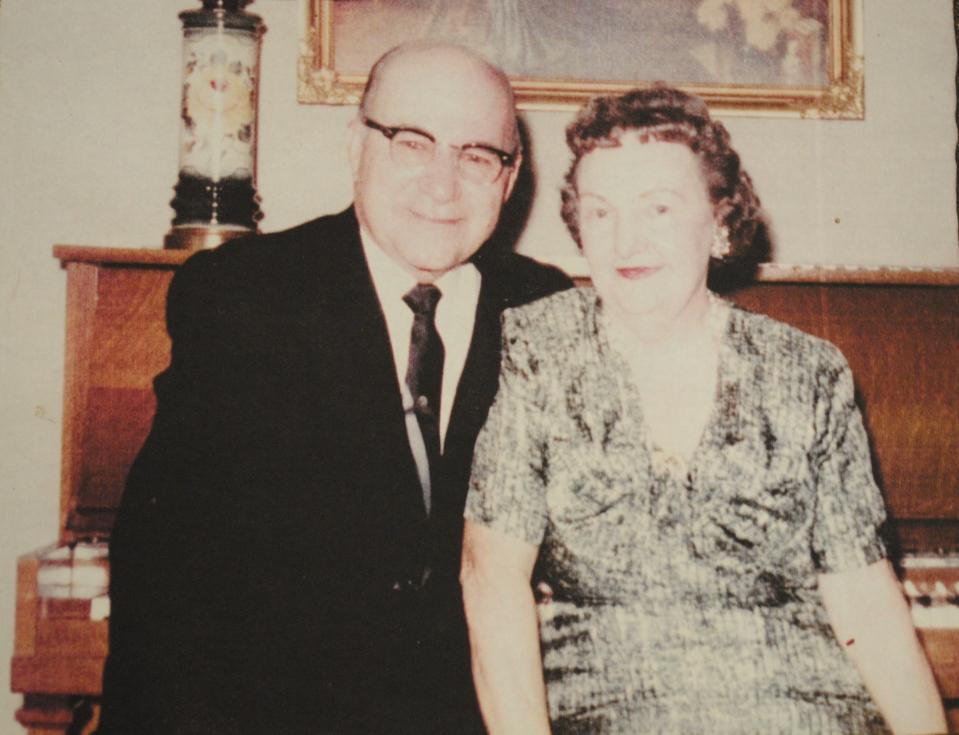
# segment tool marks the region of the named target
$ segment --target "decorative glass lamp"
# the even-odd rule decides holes
[[[258,221],[262,218],[255,186],[257,83],[260,43],[265,28],[260,17],[243,11],[250,0],[203,0],[203,9],[183,11],[180,15],[184,32],[179,175],[171,205],[176,212],[165,242],[166,248],[189,249],[215,246],[230,238],[256,231]]]

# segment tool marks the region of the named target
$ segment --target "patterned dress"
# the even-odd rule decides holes
[[[504,351],[499,392],[477,444],[465,517],[540,547],[537,574],[555,591],[552,602],[540,607],[543,666],[554,733],[885,733],[885,727],[857,672],[833,636],[817,588],[816,575],[862,567],[883,558],[885,550],[877,532],[885,517],[881,496],[873,480],[867,443],[847,363],[835,346],[771,319],[730,306],[722,331],[716,401],[700,442],[686,463],[667,456],[652,446],[644,426],[640,399],[624,357],[610,346],[598,297],[593,289],[575,289],[504,314]]]

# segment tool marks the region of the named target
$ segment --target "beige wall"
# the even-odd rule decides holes
[[[62,396],[64,277],[49,253],[52,243],[158,247],[169,226],[177,151],[180,33],[177,11],[199,5],[187,0],[1,0],[0,17],[0,417],[0,733],[17,732],[11,721],[20,698],[6,694],[12,643],[16,556],[56,538]],[[954,49],[951,6],[946,0],[865,0],[867,119],[862,122],[827,122],[729,117],[728,125],[770,214],[777,240],[776,259],[782,262],[959,266],[955,204]],[[348,204],[351,190],[344,155],[345,127],[353,109],[298,105],[295,100],[295,61],[300,13],[298,0],[257,0],[250,9],[266,20],[261,88],[259,182],[267,229],[277,229]],[[562,259],[576,253],[558,218],[558,183],[567,162],[561,135],[570,113],[529,113],[539,191],[521,249],[537,257]]]

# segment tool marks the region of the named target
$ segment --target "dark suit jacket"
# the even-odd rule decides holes
[[[473,337],[453,408],[431,517],[427,517],[408,441],[388,334],[361,248],[357,222],[351,209],[281,233],[241,239],[193,256],[176,274],[168,296],[167,318],[173,346],[170,367],[155,380],[157,410],[151,433],[131,471],[111,542],[111,624],[101,733],[461,732],[477,725],[458,580],[462,514],[474,442],[497,388],[501,312],[570,285],[564,275],[517,255],[485,250],[475,258],[483,278]]]

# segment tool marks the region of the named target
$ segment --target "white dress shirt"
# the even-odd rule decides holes
[[[414,314],[402,297],[417,284],[416,279],[377,246],[370,235],[361,228],[361,239],[365,256],[386,323],[392,349],[398,385],[402,398],[410,444],[423,487],[427,510],[430,505],[430,485],[428,460],[420,429],[413,408],[413,398],[405,382]],[[458,384],[463,370],[472,336],[482,276],[472,263],[464,263],[448,271],[433,283],[442,293],[436,309],[435,323],[444,347],[444,359],[440,406],[440,446],[442,451]]]

